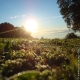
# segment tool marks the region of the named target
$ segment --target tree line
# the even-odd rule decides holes
[[[15,26],[7,22],[3,22],[5,23],[1,23],[0,26],[0,38],[13,38],[11,37],[16,38],[32,38],[31,34],[29,33],[31,32],[25,31],[24,27],[13,27]]]

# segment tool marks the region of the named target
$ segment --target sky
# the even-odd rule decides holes
[[[67,29],[67,25],[62,17],[61,13],[60,15],[60,10],[57,3],[57,0],[0,0],[0,23],[8,22],[12,24],[16,27],[16,26],[20,27],[24,25],[24,23],[27,19],[32,18],[36,20],[38,24],[37,28],[37,32],[36,33],[32,33],[31,35],[36,38],[42,38],[40,37],[49,38],[63,38],[70,32],[68,28]]]

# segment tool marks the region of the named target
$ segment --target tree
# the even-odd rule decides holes
[[[76,34],[72,33],[68,33],[66,36],[66,39],[78,38],[79,38]]]
[[[14,29],[14,26],[12,24],[5,22],[3,23],[1,23],[0,26],[0,37],[5,38],[9,37],[13,37],[13,31],[10,31]]]
[[[3,38],[12,38],[10,37],[19,38],[19,37],[26,38],[32,38],[31,34],[29,32],[25,31],[24,27],[13,27],[15,26],[9,23],[5,22],[3,23],[1,23],[0,26],[0,37]]]
[[[67,27],[70,28],[76,32],[76,31],[80,31],[80,0],[57,0],[58,5],[59,5],[61,15],[62,13],[63,18],[67,24]]]
[[[0,32],[2,32],[14,29],[14,26],[12,24],[5,22],[3,23],[1,23],[0,26]]]

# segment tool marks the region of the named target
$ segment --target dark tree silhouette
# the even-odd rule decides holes
[[[68,33],[66,36],[67,39],[78,38],[78,36],[74,33]]]
[[[2,38],[13,37],[14,34],[13,34],[13,31],[10,30],[13,30],[14,29],[14,26],[11,24],[6,22],[5,23],[2,23],[0,24],[0,37],[2,37]],[[6,33],[7,30],[8,32]],[[10,32],[9,31],[10,31]],[[4,33],[3,33],[4,32]],[[1,34],[2,33],[2,34]]]
[[[1,23],[0,26],[0,37],[3,38],[13,38],[11,37],[18,38],[20,37],[25,38],[32,38],[31,34],[29,32],[25,31],[24,27],[13,27],[15,26],[9,23],[5,22],[3,23]]]
[[[6,23],[1,23],[0,26],[0,32],[8,31],[14,29],[14,26],[12,24],[5,22]]]
[[[57,0],[58,6],[59,4],[60,12],[62,15],[64,19],[67,24],[67,27],[70,28],[76,32],[76,31],[80,31],[80,0]]]

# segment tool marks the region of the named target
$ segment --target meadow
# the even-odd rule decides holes
[[[80,39],[48,39],[35,39],[31,40],[27,39],[9,38],[0,38],[0,80],[77,80],[79,77],[78,72],[80,72],[79,68],[78,67],[78,59],[80,59]]]

